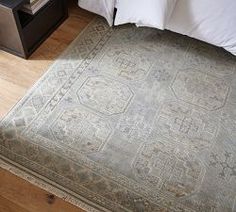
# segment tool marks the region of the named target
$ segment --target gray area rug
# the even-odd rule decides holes
[[[236,58],[230,55],[223,50],[212,46],[174,33],[145,28],[136,28],[132,26],[127,26],[111,29],[101,19],[97,19],[70,46],[31,90],[9,113],[2,121],[0,127],[0,151],[2,160],[6,161],[34,176],[35,181],[40,178],[49,185],[62,191],[75,200],[74,204],[87,206],[86,210],[151,212],[160,211],[187,211],[216,212],[236,211]]]

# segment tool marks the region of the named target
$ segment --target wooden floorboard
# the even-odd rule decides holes
[[[30,212],[27,209],[23,208],[18,205],[17,205],[11,201],[10,201],[7,199],[1,196],[0,197],[0,211],[3,212],[17,212],[15,211],[20,212]]]
[[[24,180],[19,178],[14,175],[10,174],[7,170],[0,169],[0,199],[3,204],[5,199],[5,205],[9,207],[12,211],[16,211],[16,212],[24,210],[30,212],[82,212],[82,210],[47,192],[31,184]],[[9,212],[4,210],[3,212]]]
[[[69,3],[69,17],[37,50],[28,60],[25,60],[7,53],[0,50],[0,119],[24,96],[27,91],[43,74],[54,61],[68,46],[91,21],[94,17],[94,15],[77,7],[77,1],[71,0]],[[6,170],[0,169],[0,212],[70,212],[81,212],[82,210],[47,192],[12,174]]]

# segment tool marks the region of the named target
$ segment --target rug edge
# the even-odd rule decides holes
[[[51,193],[67,202],[68,202],[86,211],[91,212],[100,212],[101,210],[106,211],[106,208],[99,208],[98,210],[96,206],[90,206],[95,203],[88,204],[84,201],[90,201],[86,199],[83,201],[63,189],[59,189],[60,185],[48,179],[44,180],[41,178],[44,176],[34,173],[29,173],[33,171],[27,169],[19,164],[12,161],[0,154],[0,168],[1,168],[26,181],[50,193]],[[4,121],[20,104],[26,100],[27,96],[31,94],[38,85],[43,81],[45,77],[50,71],[57,63],[61,59],[63,59],[63,57],[72,48],[74,43],[83,36],[86,31],[97,21],[102,19],[96,15],[80,32],[69,44],[55,59],[45,70],[41,77],[34,83],[32,85],[16,103],[12,105],[8,111],[0,118],[0,124],[4,122]],[[54,186],[53,184],[57,184],[59,186]],[[100,207],[102,206],[97,206]]]
[[[37,177],[32,174],[28,173],[20,168],[19,169],[19,164],[15,165],[12,164],[15,162],[9,162],[9,159],[5,159],[8,161],[3,160],[0,156],[0,168],[1,168],[20,178],[37,187],[46,191],[69,203],[86,211],[91,212],[99,212],[99,210],[86,203],[65,191],[52,185],[46,181],[43,180],[38,177]]]
[[[83,34],[100,18],[97,16],[95,16],[80,32],[68,45],[64,50],[62,50],[60,54],[45,68],[43,73],[42,74],[25,92],[9,109],[4,115],[0,116],[0,125],[11,113],[11,112],[15,110],[19,104],[23,102],[30,93],[43,81],[45,77],[50,71],[57,63],[62,57],[63,60],[63,56],[66,55],[67,52],[70,51],[73,46],[73,45],[79,38],[83,36]]]

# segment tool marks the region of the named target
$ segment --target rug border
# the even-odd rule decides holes
[[[93,212],[97,212],[101,211],[92,206],[85,202],[90,200],[81,201],[76,195],[73,195],[66,191],[63,187],[56,183],[34,172],[33,172],[17,163],[16,163],[1,155],[0,156],[0,168],[2,168],[36,186],[48,192],[53,194],[58,197],[86,211]],[[74,43],[86,32],[89,27],[91,27],[98,18],[99,17],[95,16],[76,37],[62,52],[46,69],[46,70],[43,74],[23,95],[8,111],[3,117],[0,117],[0,123],[4,122],[4,119],[8,117],[14,109],[18,108],[18,105],[25,101],[26,97],[43,81],[45,77],[59,60],[68,52],[72,48]],[[104,208],[101,208],[105,211],[109,211]],[[42,179],[45,178],[45,180]],[[93,204],[95,203],[90,203]]]
[[[45,76],[46,75],[47,75],[60,59],[64,59],[63,56],[72,48],[74,43],[85,33],[87,29],[93,25],[99,17],[97,16],[95,16],[82,30],[77,36],[74,40],[71,41],[68,45],[49,65],[38,79],[31,85],[29,89],[26,89],[26,91],[20,99],[11,107],[10,108],[6,114],[1,117],[0,118],[0,122],[1,124],[4,120],[6,118],[10,115],[12,111],[16,109],[19,104],[23,102],[30,93],[44,80]],[[30,60],[30,59],[31,58],[27,59]]]
[[[62,188],[58,188],[63,186],[60,186],[60,185],[36,173],[33,174],[32,171],[31,171],[24,167],[6,158],[1,155],[0,158],[0,167],[5,170],[8,171],[13,174],[30,183],[50,193],[55,195],[63,200],[72,204],[86,211],[93,212],[99,212],[99,210],[79,199],[73,195],[68,193]],[[27,169],[30,173],[26,172]],[[45,180],[41,179],[45,178]],[[51,183],[50,185],[49,180]]]

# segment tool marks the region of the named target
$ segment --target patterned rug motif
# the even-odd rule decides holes
[[[9,160],[57,184],[71,195],[100,211],[135,211],[139,212],[170,211],[182,211],[221,212],[236,211],[236,58],[223,50],[201,42],[171,32],[130,26],[125,26],[112,29],[107,26],[103,20],[97,18],[70,46],[51,67],[48,71],[28,93],[9,113],[0,123],[0,155],[3,160]]]

